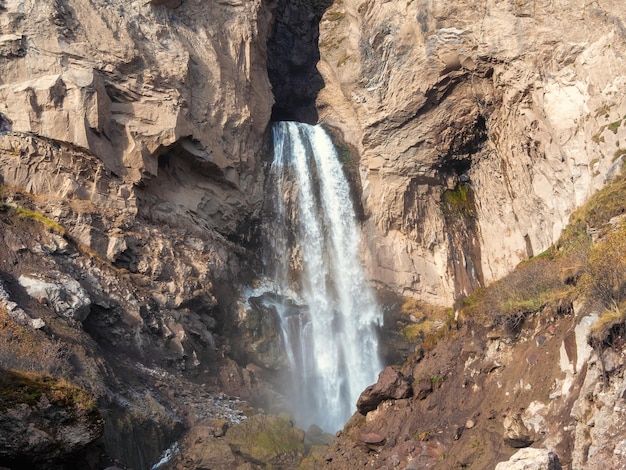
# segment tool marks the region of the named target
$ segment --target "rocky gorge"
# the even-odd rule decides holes
[[[599,246],[619,227],[624,206],[620,175],[626,139],[626,14],[620,1],[490,0],[480,2],[425,0],[4,0],[0,2],[0,233],[0,310],[1,316],[0,465],[10,468],[299,468],[607,468],[624,467],[623,396],[624,353],[619,316],[594,344],[594,324],[608,311],[624,312],[621,284],[606,305],[567,289],[585,285],[582,257],[544,266],[540,253],[571,253],[558,243],[573,213],[603,187],[613,191],[579,220],[582,233]],[[334,437],[313,426],[304,432],[293,426],[275,383],[285,365],[276,313],[244,294],[262,277],[264,202],[271,153],[270,124],[277,119],[323,124],[334,137],[346,171],[362,231],[364,265],[386,316],[379,347],[388,364],[377,383],[365,391],[344,430]],[[540,258],[529,278],[555,271],[552,287],[562,295],[505,311],[472,296],[484,296],[522,261]],[[517,303],[521,286],[508,293]],[[621,270],[621,251],[611,258]]]

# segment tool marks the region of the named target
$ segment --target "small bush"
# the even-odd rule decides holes
[[[605,310],[591,327],[589,335],[589,342],[592,346],[601,348],[613,345],[616,338],[625,336],[626,332],[626,305],[614,304]]]
[[[451,213],[455,213],[458,215],[469,217],[473,217],[475,213],[473,192],[468,184],[460,183],[454,189],[443,191],[442,198],[443,208],[445,212]]]
[[[18,370],[31,373],[43,374],[55,377],[62,377],[70,371],[69,357],[70,353],[66,345],[60,341],[46,337],[44,333],[23,327],[15,322],[7,313],[5,308],[0,307],[0,368]]]
[[[618,228],[610,232],[591,249],[585,271],[581,278],[581,288],[586,298],[592,298],[600,302],[607,308],[615,304],[620,304],[626,300],[626,223],[622,223]]]

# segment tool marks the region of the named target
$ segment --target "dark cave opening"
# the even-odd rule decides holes
[[[268,74],[272,87],[275,100],[271,117],[271,121],[296,121],[311,124],[317,124],[318,114],[315,101],[319,92],[324,86],[324,82],[316,66],[320,58],[318,45],[319,35],[319,23],[325,10],[332,4],[332,0],[277,0],[274,25],[267,44],[267,60]]]

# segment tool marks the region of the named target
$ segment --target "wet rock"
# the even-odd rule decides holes
[[[357,402],[357,409],[361,414],[365,415],[369,412],[375,410],[380,403],[386,400],[393,400],[406,398],[411,396],[413,392],[409,379],[389,365],[379,375],[377,383],[366,388],[361,394]]]
[[[562,468],[557,455],[553,452],[546,449],[525,448],[527,449],[522,449],[515,453],[508,461],[499,463],[496,465],[495,470],[560,470]]]

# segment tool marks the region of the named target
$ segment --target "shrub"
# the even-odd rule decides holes
[[[617,337],[624,337],[626,330],[626,305],[613,304],[612,306],[604,311],[592,326],[589,333],[589,342],[592,346],[601,348],[605,346],[611,346]]]
[[[585,297],[595,299],[607,308],[613,305],[623,303],[626,299],[626,222],[622,222],[618,228],[608,233],[601,241],[591,248],[586,269],[581,278],[581,288]]]
[[[443,191],[442,198],[443,208],[446,213],[455,213],[460,216],[473,217],[475,213],[473,192],[469,185],[464,183],[459,183],[454,189]]]
[[[5,307],[0,307],[0,368],[18,370],[26,372],[49,375],[55,377],[61,377],[67,374],[70,368],[69,359],[69,350],[63,342],[46,337],[44,333],[23,327],[15,322],[7,313]]]
[[[558,264],[551,255],[543,253],[536,257],[521,263],[514,271],[504,278],[483,289],[478,290],[463,300],[461,310],[464,318],[470,318],[481,323],[493,326],[502,325],[510,332],[516,332],[523,322],[526,315],[537,312],[547,305],[564,297],[563,293],[571,288],[562,281]]]

